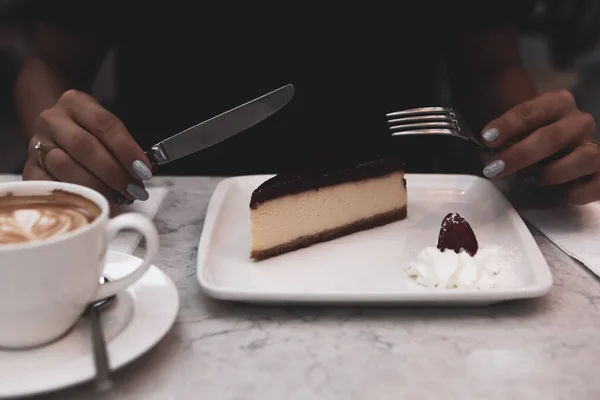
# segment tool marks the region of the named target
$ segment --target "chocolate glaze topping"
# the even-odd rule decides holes
[[[249,208],[256,209],[259,204],[269,200],[289,195],[336,185],[349,182],[384,176],[394,172],[404,170],[404,165],[402,161],[390,158],[383,158],[377,160],[359,163],[346,161],[321,163],[312,164],[300,173],[291,173],[279,174],[260,185],[252,194]],[[406,179],[403,183],[406,187]]]

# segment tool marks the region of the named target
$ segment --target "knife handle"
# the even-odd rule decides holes
[[[146,151],[145,153],[149,160],[151,164],[151,171],[153,175],[157,173],[159,168],[159,164],[157,159],[153,153],[153,152],[151,149],[150,151]]]

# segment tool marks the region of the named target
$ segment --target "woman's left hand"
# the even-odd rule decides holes
[[[579,110],[572,94],[566,90],[544,93],[532,100],[516,106],[488,124],[483,130],[482,137],[487,145],[492,148],[503,148],[489,159],[483,172],[486,177],[497,179],[527,168],[539,185],[561,185],[567,201],[573,204],[585,204],[600,199],[600,146],[594,140],[596,122],[592,116]]]

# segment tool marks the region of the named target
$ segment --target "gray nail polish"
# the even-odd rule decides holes
[[[138,185],[133,183],[128,185],[126,189],[127,193],[131,195],[133,197],[139,200],[145,201],[149,198],[149,194],[148,193],[145,189]]]
[[[146,165],[146,164],[139,160],[137,160],[132,164],[132,168],[135,174],[142,180],[149,180],[153,176],[151,171]]]
[[[483,170],[483,172],[484,176],[489,178],[493,177],[497,175],[503,171],[505,167],[505,165],[504,161],[500,160],[495,160],[488,164]]]
[[[499,130],[496,128],[490,128],[483,133],[482,135],[483,139],[489,143],[493,142],[497,140],[499,136]]]

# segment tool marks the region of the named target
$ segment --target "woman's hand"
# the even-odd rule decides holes
[[[148,200],[148,194],[141,180],[146,180],[152,177],[147,157],[118,118],[104,108],[93,97],[78,91],[70,90],[65,92],[55,106],[42,112],[36,121],[36,133],[29,144],[29,154],[23,173],[23,180],[55,180],[83,185],[97,190],[111,201],[120,204],[129,204],[136,200]]]
[[[575,204],[585,204],[600,199],[600,147],[594,140],[596,122],[592,116],[579,110],[572,94],[564,90],[544,94],[528,102],[518,105],[487,125],[482,134],[484,141],[489,147],[501,149],[489,159],[483,172],[486,177],[497,179],[524,169],[541,185],[560,185],[568,202]]]

